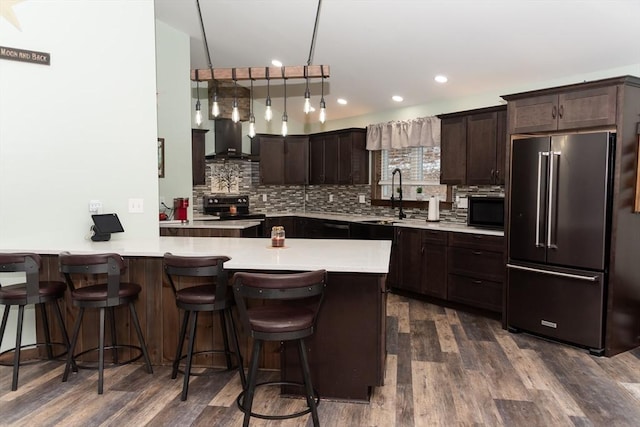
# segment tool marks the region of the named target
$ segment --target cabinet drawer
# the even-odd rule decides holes
[[[453,274],[449,274],[448,279],[448,300],[463,303],[472,306],[498,312],[502,312],[502,283],[486,280],[475,279],[470,277]]]
[[[422,235],[422,239],[424,243],[439,245],[447,245],[447,237],[449,233],[445,231],[431,230],[423,230]]]
[[[469,276],[480,279],[490,280],[498,282],[504,282],[505,268],[502,253],[486,251],[475,249],[448,247],[448,272],[450,273]]]
[[[476,249],[480,249],[503,252],[504,250],[504,237],[502,236],[485,235],[481,234],[457,233],[451,233],[449,240],[449,245],[451,246],[471,248]]]

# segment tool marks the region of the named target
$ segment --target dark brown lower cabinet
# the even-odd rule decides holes
[[[505,273],[504,256],[504,238],[500,236],[495,236],[461,233],[451,233],[449,241],[448,254],[448,280],[447,299],[453,301],[496,312],[502,312],[502,299]]]
[[[390,284],[397,288],[419,294],[432,296],[445,299],[447,295],[447,273],[446,268],[447,252],[446,248],[447,232],[440,231],[398,227],[396,231],[395,242],[392,252],[392,264],[396,264],[397,268],[392,270],[395,275],[395,281]]]
[[[317,325],[317,333],[305,340],[307,348],[313,385],[323,398],[368,401],[373,387],[384,385],[384,370],[386,354],[386,308],[385,275],[341,273],[329,273],[327,286]],[[294,342],[284,342],[281,361],[283,381],[302,381],[297,346]],[[298,394],[303,390],[286,388],[287,393]]]
[[[463,304],[473,307],[501,313],[505,268],[503,254],[504,237],[424,229],[397,227],[395,232],[389,276],[389,286],[401,290]]]

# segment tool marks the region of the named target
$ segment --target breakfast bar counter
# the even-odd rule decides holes
[[[152,362],[156,365],[169,365],[174,357],[180,320],[171,289],[163,273],[162,257],[167,251],[177,255],[225,255],[231,258],[224,266],[231,271],[291,272],[324,269],[328,271],[328,282],[323,306],[318,320],[317,333],[307,342],[314,385],[322,397],[346,400],[368,401],[372,388],[383,384],[386,349],[385,335],[386,303],[385,279],[389,266],[391,241],[301,239],[286,238],[284,248],[272,248],[270,239],[183,237],[158,237],[143,239],[126,239],[119,235],[106,242],[83,240],[50,242],[21,240],[0,242],[0,252],[35,252],[43,256],[41,280],[59,280],[57,255],[63,251],[78,253],[96,253],[113,252],[121,254],[129,266],[122,280],[139,283],[143,289],[136,306]],[[288,346],[270,342],[263,350],[261,368],[281,371],[282,377],[288,380],[297,380],[297,358],[290,358]],[[213,317],[201,316],[195,350],[219,347],[222,339]],[[116,309],[116,317],[124,332],[117,337],[120,342],[136,341],[127,310]],[[193,363],[202,366],[224,366],[223,358],[209,354],[198,356]],[[87,330],[82,333],[79,351],[96,346],[97,333]],[[63,304],[67,325],[72,325],[77,311],[72,305],[68,293]],[[250,340],[240,328],[241,349],[246,364],[251,346]],[[53,333],[59,338],[60,330]]]

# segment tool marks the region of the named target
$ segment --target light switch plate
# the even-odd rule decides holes
[[[365,195],[359,195],[358,198],[359,203],[366,203]]]
[[[468,207],[468,198],[466,197],[460,197],[457,206],[458,208],[467,209]]]
[[[130,198],[128,201],[129,210],[128,208],[129,213],[142,213],[144,212],[143,199],[139,198]]]

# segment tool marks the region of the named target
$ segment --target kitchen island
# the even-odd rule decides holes
[[[128,268],[122,280],[140,283],[143,289],[136,306],[152,362],[158,366],[172,363],[177,342],[179,317],[172,292],[162,271],[162,257],[165,252],[181,255],[225,255],[231,258],[224,267],[232,271],[306,271],[323,268],[329,271],[324,303],[318,320],[317,333],[309,340],[308,349],[314,385],[324,398],[367,401],[372,388],[383,384],[386,347],[385,337],[386,299],[385,279],[389,266],[391,241],[377,241],[305,239],[286,239],[284,248],[272,248],[268,239],[177,237],[159,237],[144,239],[129,239],[117,234],[111,241],[99,242],[76,240],[49,242],[23,240],[3,241],[0,245],[1,252],[36,252],[43,256],[41,280],[59,279],[57,256],[60,252],[85,253],[117,252],[125,258]],[[265,346],[260,368],[281,371],[284,378],[295,379],[297,372],[297,358],[289,358],[289,349],[276,343]],[[196,342],[196,351],[220,345],[221,338],[212,318],[202,316]],[[116,309],[120,342],[136,341],[127,310]],[[77,351],[95,347],[98,335],[89,328],[83,329]],[[203,366],[224,366],[221,358],[204,355],[197,358],[196,363]],[[68,294],[63,304],[67,325],[72,325],[76,315]],[[241,329],[241,347],[246,364],[251,342]],[[55,330],[54,336],[60,337],[60,331]]]

